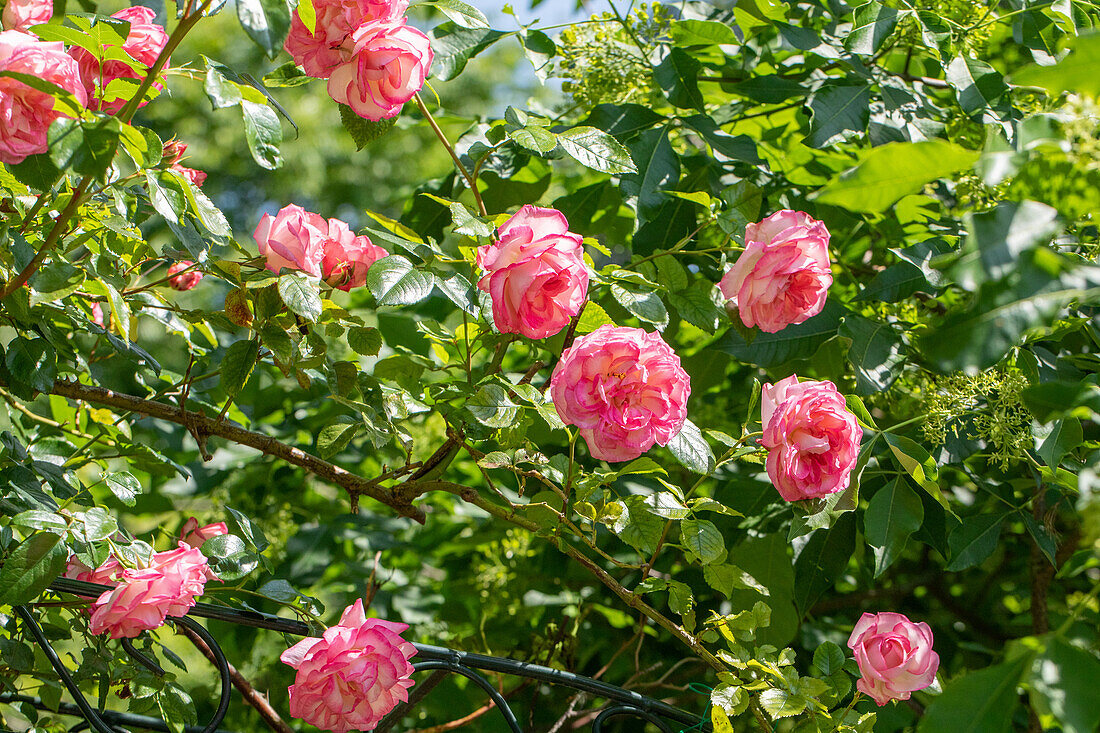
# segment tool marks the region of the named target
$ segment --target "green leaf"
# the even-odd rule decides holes
[[[252,373],[259,357],[259,341],[254,339],[234,342],[227,350],[221,362],[219,385],[228,396],[234,396],[242,390]]]
[[[849,315],[844,318],[838,334],[852,341],[848,351],[848,359],[855,373],[857,390],[863,396],[886,390],[900,375],[905,359],[901,338],[891,325],[854,315]]]
[[[1100,59],[1100,33],[1082,34],[1071,41],[1069,54],[1052,66],[1031,66],[1011,75],[1010,80],[1014,85],[1043,88],[1053,95],[1069,92],[1095,97],[1100,95],[1100,76],[1096,72]]]
[[[338,423],[324,427],[318,435],[317,442],[318,452],[322,458],[328,459],[342,451],[356,435],[362,426],[358,424]]]
[[[947,507],[939,489],[937,464],[925,448],[911,439],[906,437],[885,432],[881,435],[887,443],[900,466],[920,485]]]
[[[434,54],[432,70],[436,78],[442,81],[453,79],[464,69],[469,59],[482,52],[506,34],[498,30],[464,28],[453,22],[447,22],[436,27],[430,32],[431,44]]]
[[[1039,712],[1049,711],[1059,722],[1066,733],[1092,733],[1100,727],[1100,696],[1094,694],[1100,684],[1100,663],[1092,653],[1073,645],[1063,638],[1056,636],[1050,639],[1045,650],[1035,659],[1027,678],[1032,703]]]
[[[718,159],[727,159],[755,164],[760,163],[761,159],[758,154],[755,141],[748,135],[731,135],[722,130],[710,116],[703,114],[694,114],[683,119],[684,124],[690,127],[702,136],[705,141],[710,145]],[[745,180],[738,183],[743,186],[749,184]]]
[[[509,130],[507,134],[509,138],[525,149],[537,155],[545,155],[555,149],[558,144],[557,136],[544,126],[536,124],[530,124],[523,127]]]
[[[425,299],[430,295],[435,283],[433,275],[416,269],[408,259],[399,255],[391,255],[374,262],[368,271],[367,286],[380,306],[410,305]]]
[[[645,497],[638,495],[631,495],[622,502],[625,508],[609,527],[620,539],[646,555],[652,554],[656,550],[657,544],[664,530],[666,521],[650,512],[645,504]]]
[[[874,55],[892,34],[898,23],[899,15],[897,10],[872,0],[855,9],[853,27],[845,41],[845,46],[854,53],[862,55]]]
[[[632,201],[637,213],[639,227],[650,220],[656,212],[667,200],[663,192],[672,188],[680,179],[680,162],[669,141],[667,128],[648,130],[628,146],[631,158],[637,168],[637,173],[621,175],[620,186],[625,200]]]
[[[654,79],[670,102],[676,107],[702,110],[704,103],[702,94],[698,86],[698,79],[702,66],[695,58],[679,48],[673,48],[653,70]]]
[[[319,279],[302,272],[283,272],[279,278],[278,285],[278,292],[285,305],[293,312],[309,321],[316,321],[321,315],[322,307],[319,286]]]
[[[238,19],[249,37],[264,50],[269,58],[274,59],[282,49],[290,26],[290,16],[286,3],[281,0],[235,0]]]
[[[281,364],[286,365],[290,363],[293,357],[294,344],[284,328],[269,322],[260,329],[260,336],[263,343],[271,351],[273,355]]]
[[[502,386],[495,384],[488,384],[481,387],[476,394],[466,402],[466,407],[477,420],[487,427],[499,428],[508,427],[514,423],[519,411],[519,406],[512,402],[507,393]]]
[[[715,468],[716,460],[710,447],[699,428],[689,420],[685,420],[680,432],[669,441],[666,447],[670,450],[680,463],[695,473],[709,475]]]
[[[794,602],[800,616],[804,616],[822,594],[833,587],[851,558],[855,547],[856,526],[853,513],[847,513],[840,516],[831,528],[815,530],[801,549],[794,563],[795,575]]]
[[[733,29],[728,24],[717,21],[701,20],[672,20],[670,32],[675,45],[683,47],[696,46],[727,45],[740,45],[741,43]]]
[[[377,121],[367,120],[357,115],[348,105],[338,104],[342,124],[353,140],[357,151],[361,151],[367,144],[381,137],[394,127],[397,120],[397,116]]]
[[[63,537],[68,533],[68,523],[62,516],[53,512],[40,510],[26,510],[11,518],[11,525],[34,530],[48,531]]]
[[[540,82],[545,82],[552,68],[551,60],[557,53],[556,45],[550,37],[541,31],[528,29],[519,33],[518,38],[524,50],[525,55],[534,68],[536,76]]]
[[[691,552],[698,557],[703,565],[708,565],[724,558],[726,554],[723,538],[717,527],[711,521],[690,518],[686,518],[681,521],[680,527],[682,544]]]
[[[638,171],[630,156],[629,150],[610,135],[593,127],[577,126],[557,135],[557,141],[565,152],[579,162],[591,169],[610,174],[633,173]]]
[[[972,567],[982,562],[990,556],[996,548],[1004,521],[1008,514],[981,514],[966,518],[948,537],[952,561],[945,567],[948,572],[955,572]]]
[[[1008,733],[1012,728],[1012,720],[1020,704],[1016,688],[1026,667],[1030,664],[1032,655],[1024,654],[1014,660],[966,674],[946,685],[942,694],[935,698],[926,710],[918,725],[918,733]]]
[[[57,534],[49,532],[40,532],[32,535],[16,546],[6,558],[0,572],[0,605],[15,605],[28,603],[35,598],[63,571],[68,555],[65,545]]]
[[[632,314],[643,321],[655,324],[659,330],[663,330],[669,323],[667,310],[658,295],[653,292],[637,292],[628,290],[617,283],[611,286],[611,292],[616,301]]]
[[[856,167],[846,172],[812,196],[818,203],[837,205],[856,212],[882,212],[906,195],[917,193],[928,183],[973,166],[981,154],[943,140],[930,140],[915,143],[895,142],[873,148]]]
[[[769,688],[760,693],[759,699],[761,705],[770,716],[777,719],[794,716],[804,711],[810,703],[809,699],[803,695],[794,693],[784,689],[774,688]]]
[[[169,683],[156,694],[157,702],[163,719],[173,733],[184,733],[187,726],[197,724],[197,714],[191,697],[183,690],[173,683]]]
[[[52,391],[57,374],[56,354],[49,342],[42,338],[26,339],[17,337],[8,344],[5,356],[5,364],[12,378],[28,385],[36,391],[47,393]]]
[[[865,537],[868,543],[875,548],[874,555],[875,559],[874,578],[878,576],[895,561],[904,549],[908,538],[923,524],[924,512],[920,497],[911,489],[902,476],[877,491],[870,501],[864,516]]]
[[[811,114],[810,133],[803,142],[811,148],[824,148],[837,142],[849,140],[866,130],[870,113],[870,90],[866,85],[832,84],[824,87],[815,94],[809,105]]]
[[[377,328],[371,327],[352,327],[347,332],[347,340],[350,347],[357,353],[364,356],[376,356],[379,352],[383,344],[383,339],[381,333]]]
[[[770,594],[769,590],[750,575],[735,565],[714,562],[703,567],[704,581],[712,588],[728,598],[732,597],[734,589],[752,590],[766,596]]]
[[[717,291],[712,282],[698,281],[687,288],[676,292],[670,293],[668,297],[669,304],[675,308],[683,319],[706,332],[712,333],[717,331],[726,314],[725,309],[716,303],[714,296]]]
[[[136,502],[136,496],[144,492],[140,482],[131,474],[127,472],[116,472],[108,474],[103,477],[104,483],[119,500],[127,506],[134,506]]]
[[[461,0],[428,0],[424,4],[434,6],[459,26],[472,29],[488,29],[490,26],[487,18],[479,9]]]
[[[1018,202],[1003,202],[990,210],[969,215],[965,218],[968,234],[956,261],[952,263],[949,273],[961,287],[974,291],[986,281],[1003,279],[1017,270],[1022,255],[1049,241],[1059,229],[1056,210],[1043,204],[1031,201]]]
[[[582,335],[596,330],[603,325],[616,325],[603,308],[594,302],[589,301],[585,306],[577,325],[576,334]]]
[[[1009,90],[1003,79],[1002,75],[986,62],[966,56],[959,56],[946,68],[946,80],[955,89],[960,106],[966,113],[975,118],[992,109]]]
[[[1074,417],[1067,417],[1055,422],[1049,435],[1044,439],[1037,452],[1046,464],[1052,468],[1056,468],[1060,463],[1063,457],[1078,447],[1083,441],[1083,430],[1080,420]]]
[[[824,641],[818,646],[813,655],[813,666],[817,674],[822,677],[828,677],[843,670],[847,657],[839,645],[830,641]]]
[[[829,299],[821,313],[800,324],[789,326],[776,333],[757,333],[750,343],[743,335],[732,329],[712,344],[712,348],[731,355],[739,360],[766,368],[779,366],[791,360],[812,357],[824,343],[837,334],[841,318],[846,312],[842,306]],[[735,313],[732,318],[740,318]]]
[[[1097,376],[1093,374],[1080,381],[1058,381],[1046,382],[1025,388],[1020,395],[1025,405],[1040,422],[1047,422],[1061,416],[1071,414],[1084,419],[1096,420],[1100,413],[1100,387],[1097,383]]]
[[[240,101],[248,146],[253,158],[261,167],[271,170],[281,167],[283,160],[278,146],[283,140],[281,124],[275,111],[265,104],[245,99]]]
[[[262,80],[265,86],[277,88],[295,87],[310,83],[315,78],[308,75],[292,61],[290,61],[278,67],[274,70],[264,75]]]

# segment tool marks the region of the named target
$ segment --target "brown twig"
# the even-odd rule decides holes
[[[73,382],[57,380],[51,393],[75,400],[109,406],[121,410],[133,412],[184,426],[193,435],[205,437],[221,437],[238,444],[247,446],[305,469],[322,479],[341,487],[350,494],[368,496],[393,509],[399,514],[424,524],[425,518],[423,511],[400,497],[393,491],[267,435],[246,429],[231,423],[220,421],[204,414],[99,387]]]

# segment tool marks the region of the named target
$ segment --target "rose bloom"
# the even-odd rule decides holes
[[[388,254],[386,250],[376,245],[365,235],[355,236],[345,222],[337,219],[328,219],[328,238],[324,244],[324,255],[322,261],[322,276],[326,283],[347,293],[351,288],[363,286],[366,282],[370,265]]]
[[[93,302],[90,308],[91,314],[91,319],[93,323],[101,328],[105,327],[104,315],[101,304],[98,302]]]
[[[396,116],[404,105],[423,87],[434,55],[428,37],[411,26],[381,21],[375,21],[359,26],[344,45],[346,61],[333,69],[327,84],[328,93],[337,102],[348,105],[358,116],[374,121]]]
[[[346,54],[341,52],[341,47],[356,28],[365,23],[376,21],[400,23],[408,5],[408,0],[318,0],[314,5],[316,20],[314,33],[310,33],[300,18],[297,9],[293,12],[290,32],[283,47],[305,71],[308,75],[319,78],[328,78],[334,68],[346,60]]]
[[[488,273],[478,281],[477,287],[491,295],[494,323],[501,333],[519,333],[531,339],[545,338],[560,332],[581,309],[587,295],[589,275],[583,259],[582,237],[569,231],[567,219],[557,210],[525,205],[500,228],[498,241],[478,248],[477,264]]]
[[[189,181],[194,187],[201,187],[207,177],[207,173],[201,170],[189,168],[178,164],[175,164],[170,167],[170,170],[177,172]]]
[[[892,700],[908,700],[913,691],[923,689],[933,684],[939,665],[939,657],[933,649],[933,634],[927,623],[913,623],[903,614],[891,612],[864,613],[856,624],[847,644],[853,650],[861,675],[856,684],[858,690],[872,697],[879,707]]]
[[[188,270],[196,264],[189,260],[184,260],[173,264],[168,268],[169,284],[172,288],[178,291],[186,291],[195,287],[203,278],[203,272],[194,269]]]
[[[746,247],[733,266],[720,281],[719,286],[722,293],[747,327],[757,326],[764,332],[775,333],[790,325],[801,323],[822,311],[832,281],[828,250],[830,235],[824,224],[801,212],[782,210],[756,224],[749,224],[746,229]]]
[[[216,536],[229,534],[227,525],[223,522],[214,523],[199,527],[196,517],[190,517],[181,528],[180,535],[180,542],[197,549],[209,539]]]
[[[195,597],[201,595],[207,580],[217,579],[210,569],[206,559],[199,550],[180,543],[176,550],[154,554],[148,568],[123,568],[115,589],[105,592],[93,603],[89,629],[92,634],[108,633],[112,638],[134,638],[143,631],[157,628],[163,624],[167,616],[183,616],[195,603]]]
[[[674,351],[655,333],[648,333],[641,329],[605,325],[579,339],[562,354],[551,378],[550,394],[558,414],[565,423],[578,426],[593,456],[606,461],[626,461],[636,458],[656,444],[664,445],[680,432],[686,417],[691,382]]]
[[[77,580],[105,585],[115,585],[124,569],[112,555],[101,565],[94,570],[83,563],[74,554],[69,557],[63,577]]]
[[[8,0],[2,12],[2,25],[4,30],[14,30],[27,32],[31,26],[48,22],[53,17],[53,9],[52,0]]]
[[[148,7],[136,5],[114,13],[111,17],[129,22],[130,30],[122,49],[144,69],[136,70],[126,63],[118,60],[107,60],[101,67],[97,59],[85,49],[78,47],[71,48],[70,53],[78,62],[82,79],[88,96],[90,109],[101,109],[111,114],[118,112],[128,102],[126,97],[106,101],[101,99],[104,90],[113,79],[128,78],[140,83],[145,77],[149,68],[153,66],[168,41],[168,36],[163,27],[152,22],[157,14]],[[152,85],[159,90],[164,88],[159,82]],[[136,83],[127,96],[132,95],[137,89]],[[147,100],[142,100],[139,107],[147,104]]]
[[[34,89],[13,78],[1,77],[0,82],[0,163],[20,164],[27,156],[47,152],[47,129],[57,119],[65,115],[54,110],[55,98],[51,95]],[[0,70],[27,74],[52,83],[70,92],[81,106],[87,105],[87,96],[81,81],[78,66],[65,52],[63,44],[59,42],[44,42],[31,35],[16,30],[0,31]]]
[[[302,271],[314,276],[320,276],[325,242],[328,238],[329,222],[319,215],[305,210],[299,206],[292,204],[280,210],[274,217],[265,213],[254,232],[260,254],[266,258],[268,270],[278,274],[282,268]]]
[[[763,387],[761,399],[763,435],[759,442],[769,450],[766,467],[770,480],[785,500],[790,501],[819,497],[843,490],[848,487],[852,470],[857,460],[862,431],[834,384],[828,381],[800,381],[793,375],[773,385],[769,383]]]
[[[328,629],[321,638],[309,637],[285,651],[279,659],[297,670],[294,684],[289,687],[291,715],[319,728],[341,733],[348,731],[373,730],[382,718],[401,702],[407,701],[413,667],[408,661],[416,652],[415,647],[398,635],[409,627],[405,624],[366,618],[361,599],[345,610],[338,624]]]

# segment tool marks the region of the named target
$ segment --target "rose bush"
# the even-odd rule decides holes
[[[163,715],[172,730],[199,725],[217,711],[199,683],[205,661],[183,634],[145,633],[198,602],[277,615],[306,642],[211,620],[243,695],[216,728],[370,727],[410,693],[411,641],[502,654],[653,693],[718,731],[775,730],[865,733],[1097,729],[1100,711],[1084,692],[1100,685],[1097,628],[1097,378],[1096,95],[1087,75],[1100,14],[1086,3],[666,3],[548,25],[455,2],[240,3],[228,14],[213,0],[195,0],[163,14],[90,6],[0,37],[0,600],[0,726],[17,730],[72,729],[59,669],[36,648],[32,617],[105,714]],[[445,683],[393,723],[396,729],[490,729],[495,712],[475,685]],[[533,730],[567,730],[602,714],[505,675],[491,679]],[[31,7],[1,0],[5,25]],[[92,595],[60,575],[107,585]]]

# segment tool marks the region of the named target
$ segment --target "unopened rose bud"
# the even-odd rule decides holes
[[[187,148],[187,144],[175,138],[173,138],[164,143],[162,155],[164,161],[170,165],[178,164],[182,160]]]
[[[195,287],[202,279],[203,275],[200,271],[187,269],[194,266],[193,261],[185,260],[176,263],[169,267],[168,271],[170,287],[178,291],[186,291]]]

